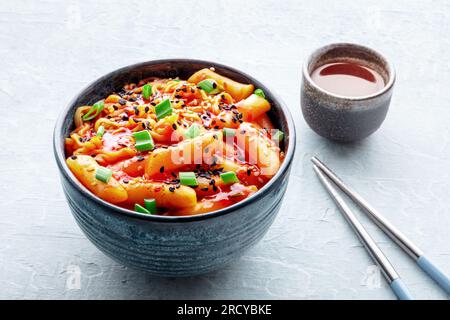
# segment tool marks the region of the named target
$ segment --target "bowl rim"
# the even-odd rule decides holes
[[[232,67],[223,64],[205,60],[182,58],[169,58],[164,59],[151,60],[128,65],[116,69],[98,78],[82,88],[70,101],[60,113],[56,122],[53,133],[53,149],[58,168],[63,177],[68,180],[77,191],[100,205],[109,209],[115,214],[120,213],[135,218],[148,221],[159,222],[170,222],[174,223],[199,221],[221,216],[237,210],[262,197],[268,193],[275,182],[280,179],[290,167],[295,153],[296,141],[296,131],[293,119],[289,109],[283,100],[272,90],[262,83],[246,73]],[[173,216],[151,215],[136,212],[110,203],[97,196],[87,189],[73,174],[67,166],[65,156],[62,132],[64,123],[67,116],[73,105],[80,95],[84,93],[88,88],[101,81],[109,79],[112,75],[145,66],[169,63],[173,62],[196,63],[207,66],[228,69],[228,71],[239,74],[251,80],[251,84],[257,84],[269,92],[269,94],[277,103],[286,120],[287,126],[289,130],[287,150],[284,160],[276,174],[259,190],[251,196],[228,207],[221,209],[197,215],[183,216]]]
[[[338,99],[350,101],[363,101],[372,99],[383,95],[391,89],[395,83],[396,79],[396,73],[395,69],[393,65],[386,57],[386,56],[379,51],[371,48],[367,46],[355,43],[349,42],[338,42],[325,45],[315,49],[309,54],[303,64],[302,68],[302,72],[303,76],[308,82],[312,86],[321,93],[332,97]],[[328,49],[338,48],[340,47],[355,47],[370,53],[380,58],[385,62],[386,66],[389,76],[389,80],[381,90],[369,95],[352,97],[350,96],[346,96],[333,93],[324,89],[319,86],[313,81],[309,72],[309,65],[313,58],[317,55],[321,55]],[[320,54],[321,50],[324,52]]]

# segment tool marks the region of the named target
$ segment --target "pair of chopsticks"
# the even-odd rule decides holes
[[[380,268],[397,298],[401,300],[409,300],[413,299],[409,291],[392,265],[362,225],[332,184],[331,181],[336,185],[358,205],[362,208],[365,213],[392,239],[415,261],[423,271],[445,290],[447,294],[450,294],[450,279],[424,255],[423,251],[415,245],[398,229],[384,217],[363,198],[353,190],[344,184],[344,182],[316,157],[312,157],[313,167],[321,182],[333,199],[375,262]]]

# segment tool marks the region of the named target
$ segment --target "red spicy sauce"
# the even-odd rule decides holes
[[[344,96],[353,97],[359,97],[373,94],[383,89],[385,85],[383,78],[378,72],[369,68],[353,62],[336,62],[332,63],[326,64],[314,70],[311,75],[312,80],[320,87],[332,93]]]

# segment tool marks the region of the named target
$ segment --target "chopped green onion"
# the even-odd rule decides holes
[[[218,85],[217,82],[212,79],[205,79],[196,85],[205,91],[210,94],[216,94],[220,92],[221,90]]]
[[[140,151],[144,151],[153,150],[154,148],[154,144],[153,140],[151,136],[147,130],[143,130],[138,132],[133,133],[133,137],[135,138],[135,146],[136,150]]]
[[[99,166],[96,172],[95,178],[107,184],[112,175],[112,171],[110,169],[100,166]]]
[[[238,183],[239,181],[239,179],[237,177],[235,172],[231,171],[223,173],[220,176],[221,180],[226,184]]]
[[[190,138],[191,139],[197,137],[200,133],[200,126],[198,124],[194,123],[185,131],[185,133],[184,134],[186,138]]]
[[[102,100],[97,102],[88,110],[88,112],[87,113],[83,115],[82,119],[86,121],[92,120],[100,114],[104,107],[104,101]]]
[[[188,186],[198,186],[198,183],[194,172],[179,172],[179,176],[180,184]]]
[[[154,199],[144,199],[145,208],[150,212],[148,213],[155,214],[157,212],[156,207],[156,200]]]
[[[148,140],[148,141],[136,143],[135,146],[136,150],[141,151],[139,152],[152,150],[154,149],[154,145],[153,141]]]
[[[254,92],[254,94],[259,96],[263,98],[265,98],[265,94],[263,90],[258,88],[258,90],[257,88]]]
[[[236,129],[228,128],[223,128],[223,135],[226,137],[234,137],[236,134]]]
[[[284,137],[284,133],[281,130],[277,130],[272,136],[272,140],[275,141],[280,142],[282,141]]]
[[[98,129],[96,135],[101,138],[103,135],[105,131],[105,129],[103,125],[100,125]]]
[[[144,98],[145,99],[149,99],[149,98],[152,94],[152,86],[151,84],[147,84],[143,86],[142,91],[142,95]]]
[[[141,213],[150,214],[150,211],[143,207],[139,204],[135,204],[135,211]]]
[[[171,115],[173,110],[172,109],[171,103],[169,99],[165,99],[165,100],[155,106],[155,110],[158,121],[159,120],[167,116]]]
[[[172,79],[172,81],[179,82],[180,82],[180,79]]]

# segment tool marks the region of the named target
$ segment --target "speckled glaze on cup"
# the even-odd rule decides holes
[[[395,70],[383,55],[369,48],[360,45],[348,43],[337,43],[322,47],[313,52],[305,62],[302,71],[301,104],[303,116],[307,123],[315,132],[324,137],[338,142],[350,142],[366,138],[380,127],[387,114],[393,90],[395,79]],[[316,68],[332,62],[356,62],[377,71],[382,77],[386,86],[380,91],[370,95],[359,97],[348,97],[335,94],[321,88],[312,80],[310,75]]]
[[[236,258],[253,245],[265,234],[279,210],[288,182],[289,174],[295,147],[295,130],[291,115],[284,103],[259,81],[235,69],[213,62],[185,59],[171,59],[146,62],[121,68],[102,77],[80,92],[62,113],[56,124],[54,135],[54,151],[61,177],[64,192],[75,220],[86,235],[101,251],[124,265],[145,271],[155,276],[191,276],[206,273],[219,268]],[[285,159],[276,175],[254,195],[232,206],[216,211],[200,215],[179,217],[172,217],[145,215],[110,204],[95,196],[78,181],[65,164],[64,139],[73,128],[73,117],[76,107],[98,101],[128,82],[136,82],[144,78],[152,76],[164,78],[178,76],[185,79],[198,70],[207,67],[214,67],[218,73],[244,83],[251,83],[264,90],[267,98],[272,105],[269,115],[276,126],[285,132],[284,150],[286,154]]]

